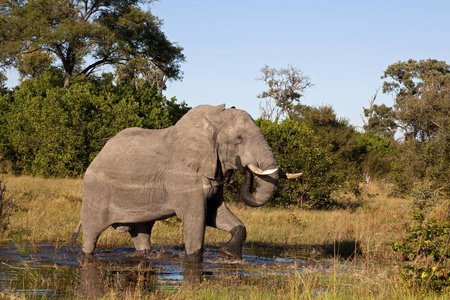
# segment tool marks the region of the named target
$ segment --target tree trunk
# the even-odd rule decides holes
[[[68,89],[70,85],[70,79],[71,75],[67,72],[65,74],[64,85],[64,89]]]

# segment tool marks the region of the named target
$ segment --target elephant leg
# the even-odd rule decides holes
[[[83,240],[82,251],[87,254],[93,254],[94,250],[95,250],[98,239],[101,233],[108,227],[94,226],[93,227],[92,223],[88,225],[83,224]]]
[[[177,214],[180,218],[182,222],[183,226],[183,231],[185,244],[186,260],[188,262],[195,263],[202,262],[203,256],[203,247],[205,231],[205,207],[198,207],[194,205],[187,211],[179,212]]]
[[[218,201],[212,202],[208,207],[207,225],[227,232],[231,233],[231,239],[219,250],[224,254],[229,257],[235,259],[242,259],[242,246],[245,241],[246,237],[246,229],[244,225],[228,208],[223,200],[221,196],[220,196]]]
[[[150,221],[150,222],[143,223],[139,223],[132,226],[129,232],[132,238],[137,252],[140,253],[144,254],[144,253],[149,251],[150,249],[150,241],[151,233],[153,226],[155,222],[154,221]]]

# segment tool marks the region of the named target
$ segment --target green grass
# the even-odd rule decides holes
[[[310,263],[301,274],[252,276],[208,279],[197,285],[187,285],[177,290],[160,290],[144,293],[139,288],[123,291],[110,287],[106,294],[105,299],[257,299],[423,299],[424,295],[416,295],[403,284],[399,276],[400,259],[390,248],[390,242],[401,240],[409,223],[410,209],[407,200],[388,197],[386,189],[375,186],[368,191],[372,196],[357,208],[330,210],[325,211],[303,210],[298,208],[284,209],[267,207],[253,208],[231,203],[230,208],[247,226],[247,240],[245,246],[249,252],[252,248],[276,250],[279,256],[307,259]],[[82,179],[47,179],[28,177],[5,176],[7,195],[15,199],[16,207],[8,228],[1,237],[1,241],[12,241],[22,246],[23,251],[32,251],[31,244],[41,242],[66,243],[79,222],[82,192]],[[156,246],[182,246],[183,242],[181,223],[175,218],[155,223],[151,242]],[[129,235],[108,230],[101,236],[98,247],[105,248],[133,246]],[[229,234],[207,227],[205,245],[217,247],[229,239]],[[445,299],[445,295],[428,295],[429,299]],[[39,281],[39,277],[25,280]]]

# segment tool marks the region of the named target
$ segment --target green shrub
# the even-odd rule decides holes
[[[392,249],[396,252],[400,252],[407,262],[403,267],[401,275],[408,288],[412,288],[421,293],[424,293],[430,290],[438,292],[446,292],[450,291],[450,221],[446,220],[437,220],[434,218],[426,218],[423,210],[416,210],[412,216],[414,223],[407,230],[407,237],[401,242],[392,243]]]
[[[75,78],[69,89],[63,89],[59,81],[64,80],[56,72],[45,72],[40,79],[26,80],[11,93],[3,95],[0,99],[0,104],[4,114],[0,117],[1,135],[0,153],[3,163],[3,168],[18,173],[53,177],[76,176],[81,175],[106,141],[119,131],[128,127],[163,128],[171,125],[178,120],[169,114],[176,112],[180,116],[188,110],[185,104],[177,104],[175,98],[169,101],[150,85],[144,85],[138,89],[131,85],[113,85],[111,76],[90,80]]]
[[[389,155],[393,152],[393,148],[392,141],[385,137],[372,131],[369,131],[361,133],[356,133],[356,141],[361,148],[361,152],[359,157],[361,170],[366,177],[366,183],[369,183],[370,178],[375,178],[381,180],[387,179],[389,177],[390,167]]]
[[[264,134],[281,168],[287,172],[303,172],[303,176],[299,179],[291,181],[284,180],[280,182],[278,191],[272,203],[278,206],[282,206],[297,205],[309,207],[322,207],[330,205],[332,202],[331,194],[343,186],[344,182],[344,176],[336,164],[330,151],[331,145],[323,143],[306,124],[300,124],[292,120],[285,120],[281,122],[259,119],[256,122]]]

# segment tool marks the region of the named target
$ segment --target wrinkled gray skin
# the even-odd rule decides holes
[[[136,128],[130,128],[122,131],[108,141],[86,171],[84,179],[81,219],[84,233],[83,250],[87,255],[94,252],[99,235],[110,226],[122,231],[129,231],[138,252],[149,252],[151,231],[155,221],[165,219],[175,215],[182,221],[185,244],[186,260],[190,262],[198,262],[202,260],[205,226],[209,226],[231,233],[231,240],[220,250],[231,258],[241,258],[242,245],[246,237],[246,230],[244,225],[225,205],[223,197],[223,184],[230,180],[236,169],[245,174],[245,181],[241,189],[241,198],[248,205],[256,207],[265,204],[275,193],[279,177],[278,172],[262,176],[251,174],[246,166],[251,163],[264,170],[277,168],[277,163],[263,135],[250,116],[244,111],[232,108],[226,110],[224,105],[216,106],[202,105],[192,109],[172,127],[161,130],[151,130]],[[253,178],[253,192],[248,188]]]

